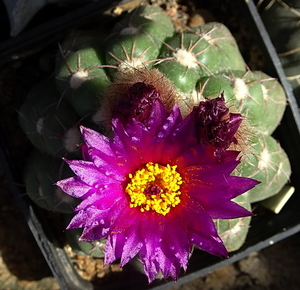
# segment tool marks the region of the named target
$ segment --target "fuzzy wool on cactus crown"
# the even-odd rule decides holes
[[[178,278],[181,268],[186,270],[190,253],[194,245],[211,254],[223,257],[228,255],[225,247],[214,225],[213,219],[232,219],[253,214],[231,200],[254,187],[259,182],[248,178],[232,176],[232,172],[240,162],[239,152],[225,149],[219,150],[217,155],[214,143],[202,142],[203,138],[199,138],[199,126],[195,120],[201,120],[201,113],[208,117],[213,113],[217,113],[220,120],[224,120],[223,99],[213,101],[207,100],[205,105],[201,103],[186,118],[182,117],[179,107],[175,104],[172,110],[168,111],[160,99],[155,97],[146,109],[148,113],[140,120],[126,111],[126,116],[116,112],[112,121],[114,137],[110,139],[99,133],[85,127],[80,127],[85,144],[82,147],[84,160],[76,160],[66,161],[76,176],[56,182],[69,195],[82,199],[82,201],[75,210],[76,214],[68,226],[67,229],[84,228],[80,240],[92,241],[106,237],[105,265],[121,258],[121,267],[138,254],[150,283],[160,271],[165,279],[170,276],[174,281]],[[145,89],[140,103],[136,100],[130,105],[137,106],[143,104],[143,100],[156,92],[155,88],[138,84],[140,89]],[[231,134],[232,130],[227,130],[230,140],[235,142]],[[216,108],[206,111],[209,103]],[[200,134],[209,134],[204,130],[200,130]],[[238,122],[234,122],[234,130],[238,126]],[[129,112],[136,112],[137,107]],[[227,108],[224,115],[228,116]]]

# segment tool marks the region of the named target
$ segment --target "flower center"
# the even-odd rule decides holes
[[[174,207],[180,203],[179,195],[181,194],[180,190],[180,186],[183,182],[181,176],[176,170],[177,166],[171,166],[167,163],[166,167],[156,163],[149,162],[142,168],[138,170],[133,174],[129,174],[130,181],[127,185],[126,190],[130,197],[130,207],[140,207],[141,212],[152,210],[160,214],[165,215],[169,212],[172,207]]]

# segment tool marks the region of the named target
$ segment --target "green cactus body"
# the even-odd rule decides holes
[[[56,90],[53,79],[46,79],[32,89],[29,93],[28,97],[19,110],[19,117],[21,126],[23,130],[27,135],[29,139],[35,147],[41,151],[58,157],[73,154],[78,155],[78,150],[77,145],[81,143],[81,136],[77,125],[78,121],[78,117],[75,112],[69,104],[63,100],[59,100],[60,96]]]
[[[252,72],[243,73],[237,72],[234,77],[232,77],[230,81],[233,89],[235,99],[237,100],[237,105],[239,109],[243,116],[248,119],[251,124],[255,129],[260,130],[264,132],[266,129],[261,127],[266,123],[264,118],[266,113],[264,109],[264,104],[263,91],[259,80],[255,76]],[[261,125],[262,119],[264,123]]]
[[[234,96],[235,94],[231,85],[229,77],[228,77],[224,75],[215,75],[217,76],[205,77],[200,79],[197,85],[198,86],[199,96],[199,100],[203,100],[207,98],[211,99],[219,97],[222,92],[223,94],[225,99],[228,105],[228,106],[232,105],[236,102]]]
[[[53,185],[54,183],[62,178],[66,178],[72,176],[73,174],[69,167],[61,159],[55,158],[47,154],[44,154],[37,150],[34,151],[29,158],[25,173],[25,180],[26,192],[33,202],[42,208],[52,211],[55,211],[65,213],[71,213],[80,201],[75,198],[70,196],[65,193],[57,186]]]
[[[217,56],[218,65],[211,71],[215,74],[230,71],[246,71],[246,67],[245,63],[235,39],[227,27],[221,23],[214,22],[210,22],[200,27],[197,33],[202,37],[212,46],[216,47],[218,51]]]
[[[249,177],[260,181],[261,183],[243,195],[246,195],[251,203],[260,201],[277,194],[289,179],[291,172],[290,163],[286,154],[277,141],[272,136],[256,134],[258,135],[251,137],[251,152],[244,155],[241,163],[237,168],[235,173],[241,176]]]
[[[121,71],[125,71],[127,69],[148,66],[156,60],[163,41],[174,34],[174,28],[170,20],[164,12],[159,8],[148,6],[141,6],[119,22],[115,26],[107,40],[106,47],[107,52],[106,59],[107,64],[116,67]]]
[[[71,31],[59,45],[59,51],[57,54],[57,59],[60,59],[60,61],[63,61],[65,57],[72,53],[73,53],[81,49],[92,47],[96,49],[97,50],[102,51],[101,48],[103,45],[103,41],[105,40],[106,36],[105,34],[99,31],[99,29],[91,30],[90,29],[86,30],[82,30],[74,29],[75,30]]]
[[[244,74],[237,73],[235,77],[231,79],[231,81],[236,98],[239,103],[238,107],[241,113],[248,119],[250,124],[255,127],[256,130],[265,134],[272,134],[281,121],[286,105],[286,97],[282,87],[277,81],[277,80],[259,71],[250,72],[250,71]]]
[[[161,8],[148,5],[144,6],[140,6],[132,13],[133,17],[130,19],[134,18],[134,15],[138,15],[146,19],[151,20],[151,25],[144,25],[142,23],[143,29],[142,27],[143,32],[152,36],[154,40],[158,43],[159,47],[163,41],[165,41],[173,35],[175,30],[173,25],[170,19],[167,15]],[[136,27],[141,25],[139,21],[135,21]]]
[[[159,57],[161,61],[156,67],[170,79],[179,90],[184,93],[188,93],[195,89],[196,83],[200,76],[211,75],[218,65],[217,54],[218,50],[217,47],[211,46],[209,44],[204,38],[190,32],[179,34],[177,34],[168,41],[162,50]]]
[[[269,125],[265,132],[267,134],[272,134],[282,119],[287,103],[286,96],[283,88],[277,80],[260,71],[254,71],[253,73],[259,81],[261,79],[261,85],[263,96],[265,112],[267,112],[267,122]]]
[[[64,58],[58,57],[56,64],[56,86],[62,97],[70,103],[79,116],[85,117],[94,112],[96,107],[100,104],[98,98],[109,83],[108,78],[104,69],[102,66],[103,61],[98,50],[93,47],[86,47],[74,52],[69,52]]]
[[[177,34],[167,42],[160,55],[161,60],[167,60],[171,58],[174,62],[164,61],[157,66],[164,74],[172,80],[179,90],[185,93],[192,91],[195,85],[195,79],[197,78],[219,74],[224,72],[235,71],[245,71],[245,64],[236,42],[228,29],[220,23],[213,22],[202,26],[195,32],[186,32],[182,34]],[[179,74],[173,73],[172,71],[175,61],[179,63],[186,69],[181,69]]]
[[[198,79],[198,73],[199,73],[198,69],[193,67],[189,68],[186,67],[179,62],[175,60],[167,60],[158,65],[157,68],[175,84],[177,89],[181,92],[186,93],[188,93],[194,90],[195,88],[196,83]]]
[[[159,52],[159,49],[156,44],[148,35],[144,34],[137,34],[139,35],[134,34],[122,35],[118,36],[109,38],[106,45],[107,50],[106,59],[106,64],[116,68],[109,71],[112,75],[115,71],[117,69],[124,72],[128,69],[143,67],[148,66],[152,61],[156,59]]]
[[[88,256],[96,258],[104,258],[104,253],[106,241],[107,240],[103,239],[96,241],[80,241],[79,239],[82,233],[82,230],[72,229],[74,230],[68,230],[66,233],[66,239],[68,243],[76,254],[84,256]]]
[[[215,221],[216,228],[228,252],[236,251],[244,244],[250,225],[251,220],[251,216],[247,216],[249,217],[245,217],[227,220],[228,219],[222,220],[220,219]],[[251,207],[250,203],[245,195],[241,195],[232,200],[234,201],[250,211],[251,211]]]

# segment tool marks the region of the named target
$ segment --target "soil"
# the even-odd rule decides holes
[[[55,280],[29,229],[25,220],[11,193],[2,168],[0,166],[0,186],[1,190],[0,207],[0,290],[58,290],[59,286]],[[171,290],[209,289],[213,290],[222,289],[299,289],[300,281],[299,271],[300,267],[300,233],[259,252],[255,252],[243,260],[222,268],[204,277],[195,280],[182,286],[174,286]],[[56,44],[52,47],[48,47],[29,57],[18,59],[0,68],[0,109],[1,116],[0,131],[4,140],[8,141],[10,152],[13,152],[12,161],[17,166],[13,169],[18,173],[24,165],[24,158],[31,149],[31,145],[18,125],[18,115],[17,110],[20,106],[28,91],[33,85],[53,72],[55,52],[57,49]],[[174,0],[153,0],[149,2],[163,5],[179,31],[185,24],[191,27],[200,25],[206,21],[216,20],[208,10],[195,8],[191,1],[187,0],[179,3]],[[111,272],[122,271],[117,264],[111,266],[103,267],[102,259],[86,258],[76,254],[66,245],[65,247],[79,274],[87,280],[100,279]],[[248,33],[247,28],[237,25],[234,19],[229,21],[234,33],[237,38],[242,52],[249,66],[256,70],[264,66],[258,48],[252,43]],[[132,6],[122,6],[110,12],[117,15],[126,10],[131,10]]]

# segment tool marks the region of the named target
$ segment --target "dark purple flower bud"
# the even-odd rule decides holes
[[[235,135],[242,121],[242,117],[240,114],[236,114],[230,113],[228,108],[225,103],[225,99],[222,93],[220,97],[213,99],[208,99],[205,101],[200,102],[198,106],[194,108],[193,113],[194,113],[197,136],[199,143],[204,144],[208,143],[214,146],[216,150],[216,153],[224,151],[230,147],[231,143],[237,144],[238,142]]]
[[[142,82],[138,82],[129,88],[128,97],[119,101],[116,107],[116,112],[114,113],[121,115],[126,119],[130,118],[134,118],[139,121],[142,122],[148,118],[151,112],[154,101],[159,98],[160,94],[154,86],[146,84]]]

